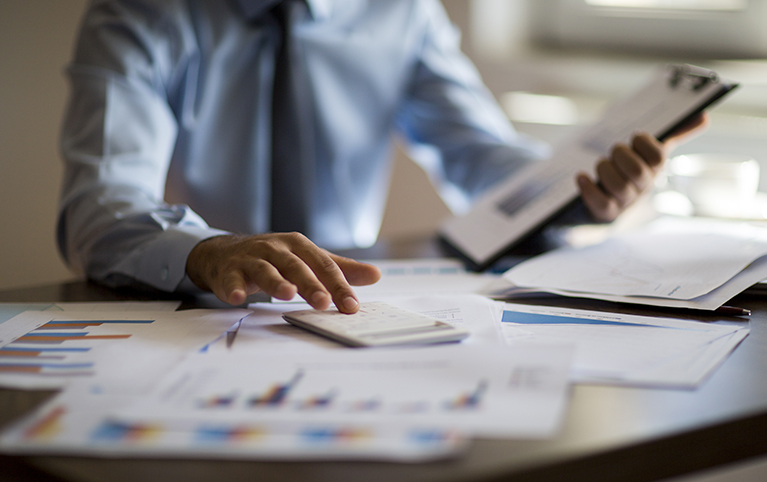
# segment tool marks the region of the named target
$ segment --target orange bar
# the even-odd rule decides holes
[[[52,435],[60,428],[60,419],[66,413],[66,409],[60,406],[56,408],[24,432],[24,439],[31,439],[47,435]]]
[[[123,339],[128,338],[132,335],[94,335],[90,336],[23,336],[13,341],[18,342],[20,341],[33,343],[38,342],[46,343],[44,342],[60,342],[70,340],[78,340],[83,341],[99,339]]]
[[[94,326],[100,326],[103,324],[99,322],[78,322],[76,323],[72,323],[62,324],[45,324],[37,328],[36,330],[43,330],[72,329],[79,329],[86,328]]]
[[[13,351],[10,350],[6,351],[0,351],[0,357],[35,357],[40,355],[42,353],[39,351]]]
[[[39,373],[42,369],[42,367],[34,366],[19,367],[17,366],[0,366],[0,372],[9,373]]]

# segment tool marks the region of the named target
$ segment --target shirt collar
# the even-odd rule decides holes
[[[282,0],[236,0],[245,15],[248,19],[253,20],[281,1]],[[305,0],[309,8],[310,14],[314,20],[323,20],[328,18],[332,7],[330,0]]]

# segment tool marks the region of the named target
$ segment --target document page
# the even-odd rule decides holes
[[[343,423],[377,424],[455,430],[465,434],[489,437],[543,437],[552,434],[559,425],[566,402],[570,353],[568,349],[537,347],[530,349],[520,346],[513,350],[504,347],[452,345],[441,347],[390,349],[349,349],[334,351],[250,353],[246,356],[218,356],[203,354],[188,357],[166,376],[151,393],[131,407],[114,414],[121,422],[149,424],[159,422],[185,428],[201,422],[252,423],[264,422]]]
[[[503,326],[509,344],[528,343],[534,341],[576,346],[571,378],[573,382],[623,385],[692,388],[701,383],[749,333],[748,323],[721,323],[688,321],[669,318],[641,316],[583,310],[513,304],[504,305]]]
[[[313,460],[354,459],[408,462],[421,462],[460,455],[468,446],[469,439],[457,432],[402,426],[386,426],[379,424],[318,423],[312,424],[262,421],[257,423],[243,422],[210,422],[202,420],[186,429],[169,426],[160,420],[150,424],[117,422],[110,418],[111,413],[136,402],[137,396],[94,393],[86,386],[74,385],[0,436],[0,451],[12,454],[43,454],[112,457],[129,457],[152,458],[163,457],[265,460]]]
[[[696,218],[661,218],[638,230],[615,237],[599,244],[582,248],[562,248],[533,258],[517,265],[504,274],[504,278],[519,287],[531,287],[620,296],[638,296],[685,300],[693,299],[709,293],[734,277],[757,259],[767,254],[767,229],[746,223],[737,223]]]
[[[27,311],[0,325],[0,386],[19,388],[60,388],[71,380],[95,378],[100,369],[126,363],[115,353],[135,351],[128,359],[134,364],[156,363],[158,368],[168,366],[186,351],[200,349],[229,329],[234,323],[251,313],[245,310],[128,311],[110,311],[105,312]],[[100,378],[107,383],[110,378]]]
[[[336,349],[344,348],[342,344],[288,323],[281,317],[285,311],[311,309],[308,304],[256,303],[248,306],[254,313],[244,320],[235,337],[228,342],[222,338],[211,344],[207,349],[211,353],[225,352],[230,353],[241,353],[261,349],[297,350]],[[490,344],[503,345],[503,338],[500,329],[501,304],[479,295],[469,294],[452,294],[454,295],[394,296],[379,296],[369,301],[382,301],[438,319],[469,331],[471,335],[461,344]]]

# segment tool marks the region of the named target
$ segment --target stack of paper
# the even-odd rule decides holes
[[[767,276],[767,229],[753,224],[693,218],[662,218],[636,231],[615,237],[599,244],[582,248],[564,248],[535,257],[516,266],[505,273],[503,278],[512,284],[500,295],[513,296],[517,288],[539,290],[561,295],[658,306],[714,310],[731,298]]]

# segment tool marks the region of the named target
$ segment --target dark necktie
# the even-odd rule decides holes
[[[311,119],[311,108],[309,84],[300,43],[295,41],[291,34],[291,28],[308,15],[307,6],[304,0],[284,0],[271,10],[281,27],[281,41],[277,51],[272,102],[272,189],[271,228],[274,232],[297,231],[307,234],[309,210],[311,206],[314,163],[313,154],[313,125]]]

